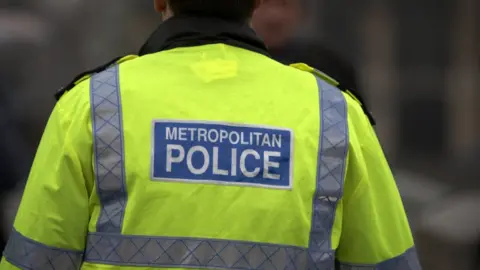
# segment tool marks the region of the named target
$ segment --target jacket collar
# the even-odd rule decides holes
[[[269,56],[267,49],[263,42],[258,38],[253,30],[246,24],[241,24],[214,18],[182,16],[175,16],[162,23],[154,32],[142,47],[139,53],[140,56],[180,47],[188,47],[212,44],[221,43],[245,49]]]

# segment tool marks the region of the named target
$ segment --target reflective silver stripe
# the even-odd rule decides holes
[[[80,268],[82,262],[83,252],[58,248],[50,247],[35,241],[24,236],[14,229],[11,234],[3,254],[8,262],[17,267],[22,269],[45,270],[52,270],[56,269],[67,270],[76,270]]]
[[[105,188],[99,189],[103,210],[99,222],[103,230],[89,234],[85,258],[86,262],[123,265],[169,267],[192,267],[238,269],[334,269],[334,252],[331,246],[331,234],[337,203],[343,193],[343,182],[348,144],[347,107],[342,92],[317,77],[320,99],[321,124],[317,170],[317,185],[312,207],[312,223],[309,247],[282,246],[265,243],[255,243],[213,239],[175,238],[121,235],[121,219],[114,222],[107,218],[113,216],[120,212],[123,218],[126,200],[123,157],[123,148],[121,139],[112,149],[109,143],[103,143],[105,148],[111,148],[107,156],[96,154],[98,167],[104,167],[107,175],[111,175],[105,185],[101,174],[97,176],[98,185],[109,187],[109,196],[101,195]],[[107,142],[122,137],[118,83],[116,67],[98,75],[101,79],[92,80],[92,98],[96,95],[95,89],[107,88],[101,96],[105,113],[100,119],[108,125],[108,141],[94,127],[96,141]],[[114,159],[122,165],[113,175],[100,161]],[[117,125],[109,123],[108,116],[115,118]],[[117,103],[111,101],[111,96],[116,96]],[[93,107],[97,108],[96,103],[92,100]],[[96,146],[96,152],[103,152]],[[99,115],[94,110],[95,119]],[[109,165],[116,165],[114,161]],[[100,85],[95,87],[95,82]]]
[[[331,237],[331,233],[335,217],[337,202],[342,197],[346,162],[349,139],[348,135],[347,108],[346,101],[340,90],[320,78],[316,77],[319,90],[321,119],[321,128],[319,142],[319,152],[317,168],[317,185],[315,195],[313,202],[312,220],[309,249],[313,258],[322,258],[326,251],[328,255],[332,250]],[[334,262],[334,258],[332,257],[329,265],[325,265],[324,260],[319,260],[319,264],[315,264],[318,269],[333,269]]]
[[[91,77],[90,88],[92,115],[94,151],[95,157],[95,172],[97,191],[100,200],[101,210],[99,218],[97,222],[97,232],[121,233],[127,198],[127,194],[125,184],[125,167],[124,160],[122,118],[120,91],[119,92],[118,64],[108,69]]]
[[[140,266],[201,268],[218,269],[249,269],[276,270],[281,269],[290,270],[303,269],[317,269],[313,264],[312,258],[309,254],[307,248],[272,244],[209,239],[151,237],[105,234],[101,233],[93,233],[88,236],[85,262],[125,266],[129,265]],[[333,253],[322,255],[323,260],[329,261],[333,257]],[[317,268],[322,270],[331,268]],[[321,260],[316,258],[318,264]]]
[[[373,265],[357,264],[340,263],[340,270],[420,270],[422,269],[418,259],[416,250],[413,246],[401,255],[378,264]]]

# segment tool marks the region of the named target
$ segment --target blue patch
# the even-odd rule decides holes
[[[293,150],[293,135],[292,130],[259,126],[206,122],[154,121],[153,128],[152,179],[166,181],[179,181],[195,183],[208,183],[267,187],[272,188],[291,189],[293,164],[292,154]]]

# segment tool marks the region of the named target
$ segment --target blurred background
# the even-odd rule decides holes
[[[310,3],[308,18],[298,32],[299,38],[317,41],[338,52],[355,65],[363,95],[377,121],[377,132],[393,169],[407,209],[423,266],[427,270],[467,270],[480,269],[480,182],[478,174],[480,163],[480,72],[480,2],[476,0],[362,0],[317,0]],[[0,203],[3,234],[8,234],[37,145],[55,101],[52,95],[76,75],[121,55],[135,53],[158,24],[160,18],[152,10],[152,1],[74,0],[0,0]]]

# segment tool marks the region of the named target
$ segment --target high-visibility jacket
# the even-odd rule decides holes
[[[335,259],[339,269],[392,269],[399,270],[420,269],[407,219],[393,177],[372,127],[357,100],[347,92],[340,91],[333,80],[305,65],[284,66],[261,54],[236,46],[216,42],[199,46],[172,48],[140,57],[126,57],[75,82],[75,86],[58,101],[49,120],[35,159],[0,269],[200,269],[335,269]]]

